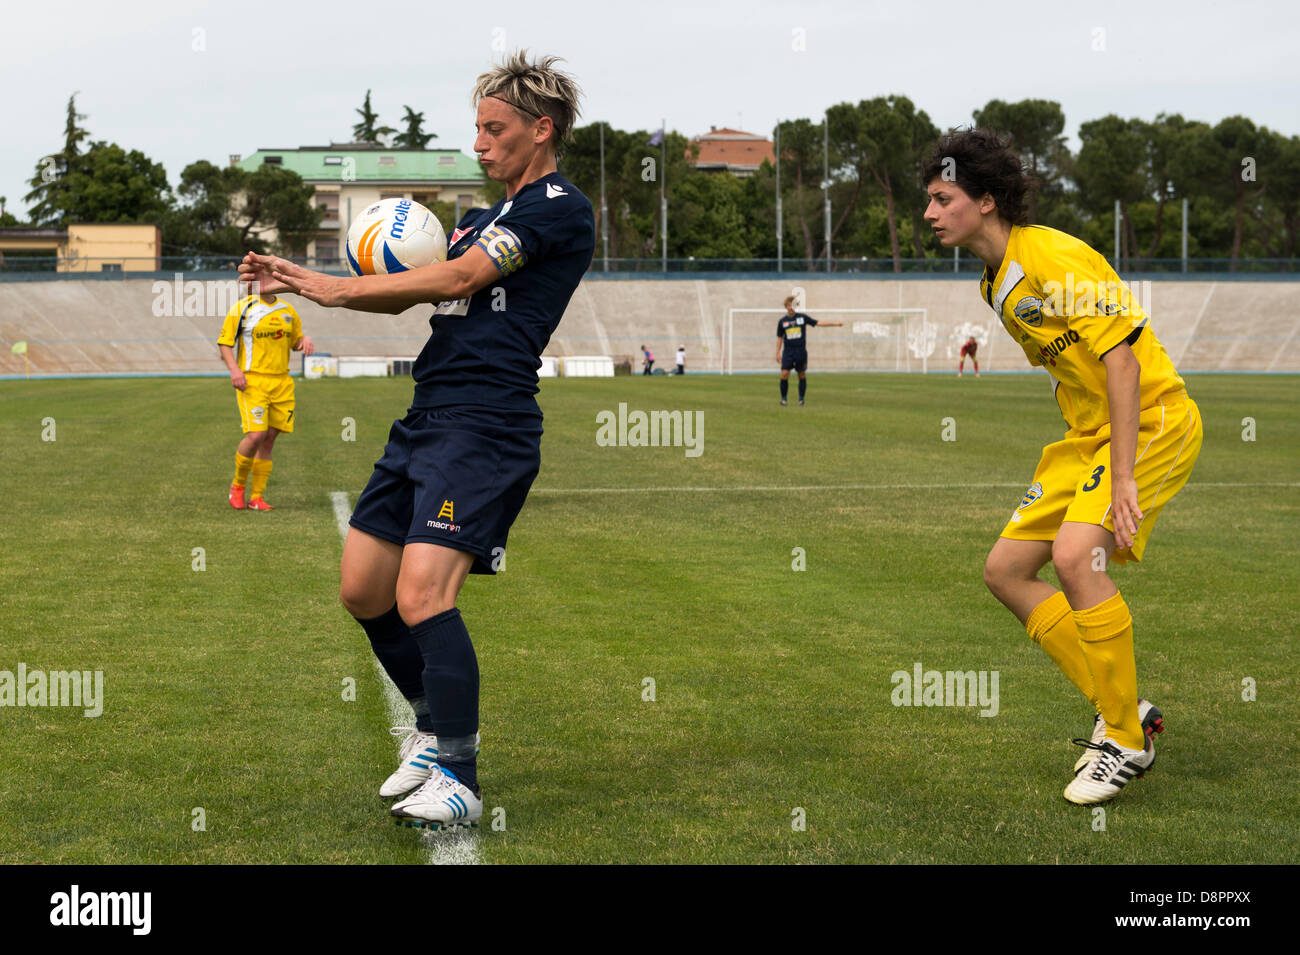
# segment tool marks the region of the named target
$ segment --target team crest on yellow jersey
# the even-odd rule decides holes
[[[1033,327],[1040,327],[1043,320],[1042,307],[1043,303],[1040,299],[1030,296],[1026,296],[1017,302],[1013,310],[1017,318],[1024,323]]]

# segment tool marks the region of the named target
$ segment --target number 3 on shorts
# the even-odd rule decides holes
[[[1083,485],[1082,490],[1086,492],[1097,488],[1106,469],[1104,465],[1098,465],[1087,482]]]

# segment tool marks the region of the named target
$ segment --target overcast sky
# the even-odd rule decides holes
[[[724,124],[768,134],[778,118],[817,117],[830,104],[901,92],[943,128],[964,123],[989,99],[1048,98],[1062,103],[1073,148],[1079,123],[1111,113],[1148,119],[1163,111],[1212,122],[1236,113],[1291,136],[1300,132],[1300,5],[1282,2],[1132,0],[1091,2],[787,2],[783,0],[618,2],[407,2],[131,0],[124,4],[62,0],[5,7],[0,83],[0,191],[12,212],[25,219],[27,184],[39,159],[61,147],[66,100],[73,91],[93,138],[113,141],[163,164],[174,187],[182,168],[200,158],[224,165],[230,154],[348,140],[367,87],[382,121],[398,128],[405,104],[425,113],[425,128],[439,134],[430,146],[472,151],[473,115],[468,99],[475,76],[516,46],[562,56],[586,92],[581,123],[602,119],[621,129],[655,129],[665,117],[670,128],[690,136]]]

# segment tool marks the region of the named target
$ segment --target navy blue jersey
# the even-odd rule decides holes
[[[594,217],[589,199],[556,172],[523,186],[511,199],[504,199],[490,209],[468,212],[449,238],[448,260],[458,258],[477,244],[492,257],[501,278],[465,299],[440,303],[429,321],[433,332],[412,369],[416,385],[412,407],[422,409],[462,405],[536,411],[539,359],[595,251]]]
[[[797,312],[792,316],[782,316],[778,324],[777,337],[784,339],[784,354],[788,356],[794,354],[806,352],[806,330],[808,326],[814,326],[818,324],[817,320],[801,312]]]

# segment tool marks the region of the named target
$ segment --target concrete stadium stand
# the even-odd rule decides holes
[[[981,338],[980,371],[1025,372],[1028,363],[980,297],[974,277],[844,278],[793,273],[782,276],[637,278],[590,276],[577,289],[545,355],[605,355],[641,368],[640,345],[650,346],[658,366],[671,371],[677,346],[685,345],[688,374],[724,372],[729,309],[778,309],[795,286],[806,289],[805,311],[817,318],[846,321],[850,328],[813,329],[809,344],[810,370],[894,370],[893,358],[862,350],[863,336],[852,333],[853,320],[871,316],[834,314],[846,308],[924,309],[935,334],[927,359],[931,373],[951,373],[967,333]],[[204,296],[197,308],[167,280],[127,279],[116,281],[0,281],[0,377],[23,377],[24,356],[11,354],[12,343],[26,340],[31,375],[225,374],[215,343],[231,296]],[[1158,335],[1181,371],[1300,372],[1300,281],[1181,280],[1165,277],[1133,285]],[[337,355],[416,355],[428,337],[431,306],[417,306],[397,316],[328,309],[290,295],[319,351]],[[738,318],[731,350],[735,372],[775,372],[777,311]]]

